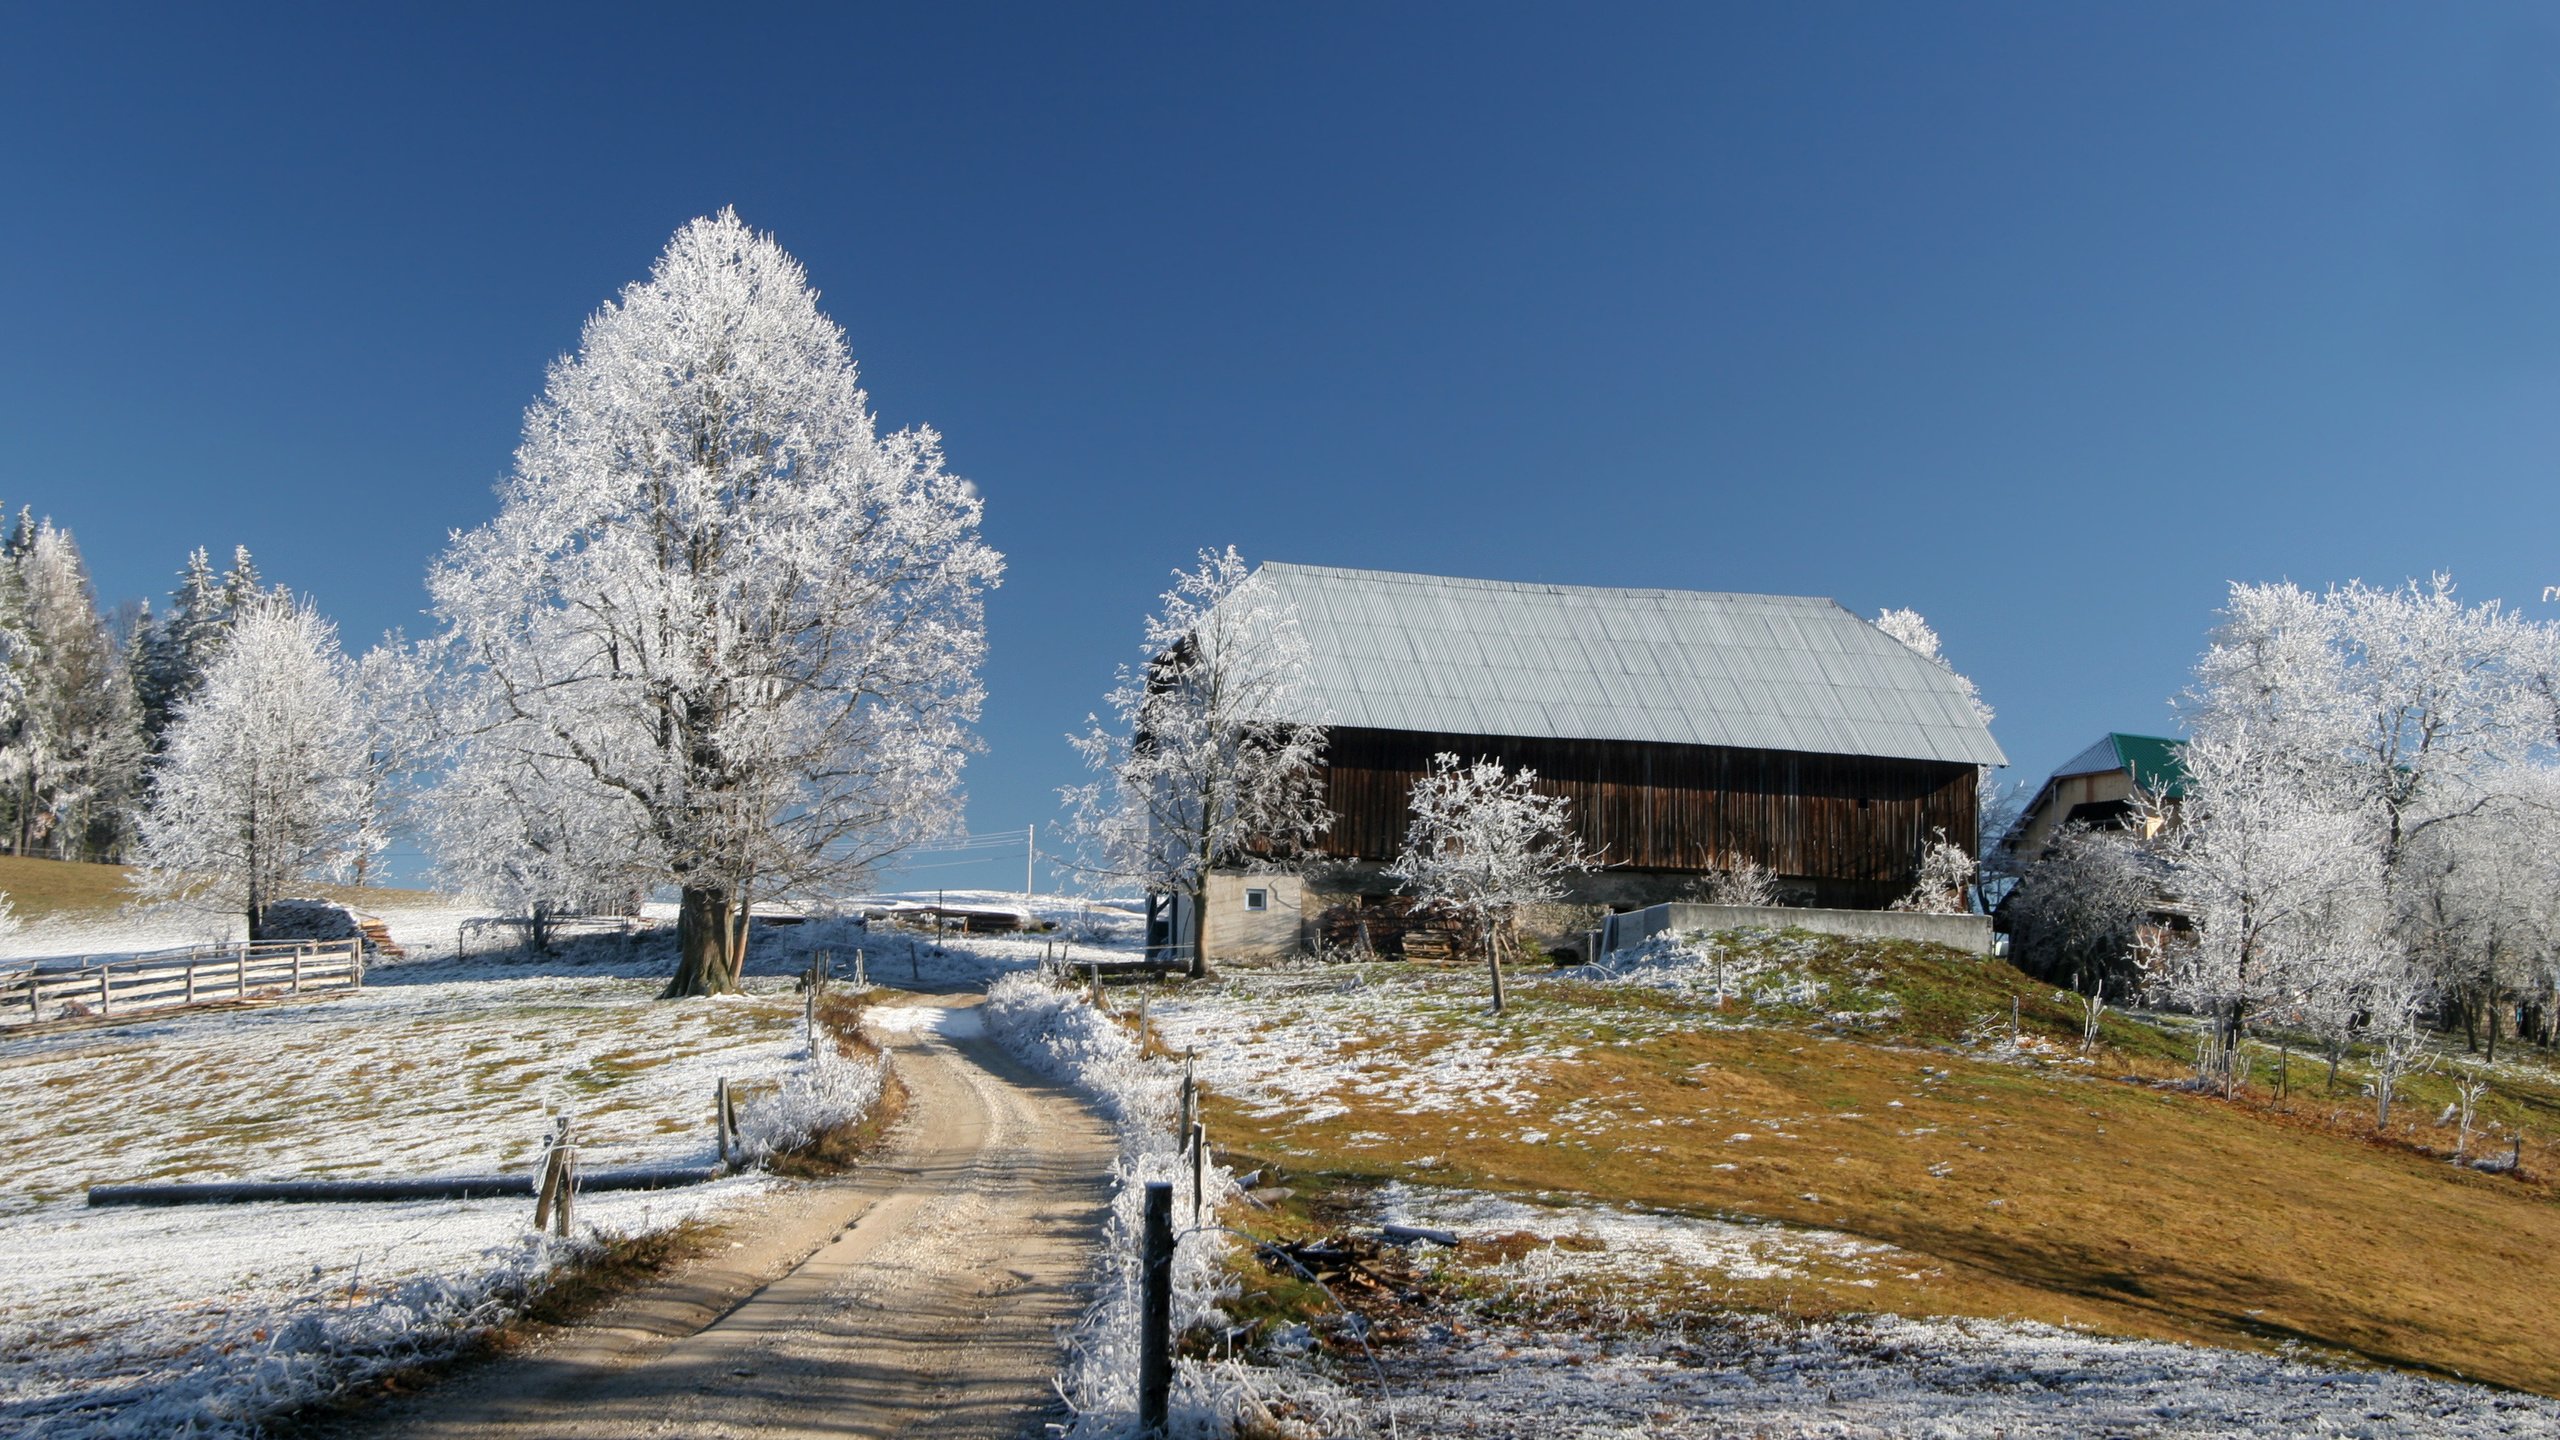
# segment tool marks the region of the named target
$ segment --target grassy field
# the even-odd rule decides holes
[[[133,900],[132,867],[0,855],[0,889],[21,919],[107,916]],[[311,893],[361,908],[431,903],[437,898],[430,892],[393,888],[321,885],[309,887]]]
[[[2560,1124],[2560,1081],[2537,1059],[2502,1062],[2484,1120],[2527,1133],[2521,1178],[2450,1164],[2454,1135],[2433,1125],[2448,1084],[2423,1077],[2384,1135],[2350,1073],[2332,1097],[2317,1068],[2296,1055],[2285,1101],[2253,1089],[2229,1100],[2174,1089],[2192,1045],[2168,1026],[2110,1016],[2099,1047],[2082,1053],[2076,1014],[2011,967],[1925,946],[1785,935],[1736,956],[1742,978],[1669,985],[1523,977],[1506,1016],[1489,1015],[1478,976],[1385,966],[1235,977],[1156,1009],[1172,1044],[1199,1047],[1212,1089],[1209,1122],[1242,1167],[1266,1163],[1296,1192],[1273,1226],[1319,1229],[1389,1181],[1556,1201],[1603,1201],[1837,1234],[1854,1244],[1801,1247],[1786,1264],[1719,1273],[1671,1268],[1633,1288],[1622,1274],[1594,1282],[1592,1300],[1662,1312],[1735,1306],[1803,1315],[1862,1312],[2024,1318],[2137,1336],[2263,1348],[2296,1342],[2335,1356],[2560,1395],[2559,1305],[2533,1276],[2560,1250],[2551,1135]]]

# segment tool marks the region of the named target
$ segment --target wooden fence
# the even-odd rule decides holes
[[[212,1003],[229,1003],[359,988],[364,978],[363,944],[360,939],[201,946],[129,956],[83,957],[75,962],[41,963],[0,975],[0,1029],[61,1020],[110,1018],[130,1013]]]

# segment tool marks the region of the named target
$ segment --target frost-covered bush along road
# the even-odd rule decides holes
[[[0,1049],[0,1080],[21,1100],[0,1117],[0,1431],[20,1425],[66,1435],[245,1434],[259,1413],[321,1395],[381,1367],[436,1353],[510,1312],[549,1269],[581,1248],[529,1238],[530,1205],[519,1200],[89,1210],[84,1187],[105,1181],[392,1176],[529,1170],[552,1113],[573,1116],[584,1165],[705,1164],[716,1158],[710,1099],[719,1078],[749,1085],[748,1140],[765,1150],[790,1144],[796,1132],[851,1117],[878,1096],[877,1068],[840,1060],[812,1074],[786,975],[806,963],[807,944],[779,938],[763,950],[749,996],[675,1007],[652,1002],[667,962],[663,945],[586,940],[543,960],[512,955],[377,966],[367,990],[331,1003],[159,1016],[132,1026],[12,1040]],[[576,1212],[583,1233],[638,1234],[707,1215],[766,1191],[775,1182],[751,1173],[688,1189],[584,1196]]]

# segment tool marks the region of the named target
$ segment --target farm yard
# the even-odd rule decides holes
[[[0,529],[0,1432],[82,1440],[846,1440],[1455,1440],[2560,1439],[2560,586],[2548,582],[2547,231],[2560,128],[2542,19],[2359,19],[2304,45],[2283,17],[1913,11],[1661,6],[1571,17],[1195,14],[1170,27],[1031,12],[950,32],[934,6],[651,24],[560,9],[495,36],[352,8],[300,28],[175,7],[138,25],[52,6],[0,102],[35,141],[11,276],[15,507]],[[757,75],[744,104],[695,75]]]

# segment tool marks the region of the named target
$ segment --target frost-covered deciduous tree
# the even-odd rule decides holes
[[[2535,648],[2535,629],[2494,602],[2468,607],[2458,603],[2450,576],[2385,589],[2354,582],[2331,590],[2315,605],[2316,621],[2340,658],[2335,674],[2365,803],[2374,810],[2383,865],[2396,879],[2407,841],[2435,827],[2460,823],[2499,802],[2496,777],[2514,767],[2540,739],[2530,660]]]
[[[142,883],[151,892],[244,914],[251,939],[260,938],[265,907],[293,884],[322,873],[344,874],[363,827],[365,737],[334,628],[307,605],[271,598],[249,604],[197,693],[179,704],[161,766],[155,772],[141,826]]]
[[[1597,858],[1586,852],[1575,829],[1567,796],[1539,793],[1534,769],[1511,771],[1492,758],[1462,764],[1455,754],[1441,753],[1412,788],[1409,803],[1411,817],[1401,851],[1387,869],[1407,892],[1426,902],[1447,906],[1469,922],[1495,960],[1516,945],[1516,923],[1521,907],[1561,899],[1569,876],[1596,868]]]
[[[2238,585],[2185,703],[2192,737],[2183,752],[2186,786],[2165,850],[2172,892],[2187,906],[2195,925],[2194,943],[2167,948],[2149,978],[2157,992],[2215,1022],[2207,1067],[2228,1084],[2241,1037],[2269,1011],[2321,1013],[2370,980],[2389,957],[2384,867],[2369,799],[2372,782],[2352,755],[2358,718],[2345,699],[2344,660],[2318,598],[2291,586]]]
[[[1209,874],[1226,869],[1283,870],[1331,824],[1323,793],[1324,727],[1310,686],[1311,657],[1292,604],[1257,576],[1233,546],[1221,552],[1203,550],[1195,570],[1181,571],[1145,627],[1143,666],[1124,666],[1107,698],[1114,726],[1089,715],[1087,732],[1067,739],[1100,779],[1060,792],[1070,811],[1069,830],[1093,871],[1158,893],[1184,895],[1197,933]],[[1205,938],[1195,932],[1189,946],[1193,974],[1206,972]]]
[[[659,877],[643,819],[631,813],[633,801],[595,782],[575,756],[501,746],[464,746],[422,810],[425,840],[442,883],[522,921],[533,949],[549,950],[552,925],[560,916],[614,906]]]
[[[983,594],[999,580],[1002,559],[978,537],[981,503],[967,482],[945,472],[939,437],[926,428],[880,434],[841,331],[821,310],[799,264],[728,211],[680,229],[650,273],[589,319],[577,354],[557,361],[531,409],[496,520],[453,539],[430,584],[471,693],[459,705],[474,718],[463,746],[560,764],[615,798],[595,813],[617,816],[653,880],[679,889],[679,965],[669,996],[730,992],[743,965],[749,897],[840,884],[956,820],[959,775],[982,699]]]
[[[1986,727],[1993,719],[1995,712],[1981,697],[1976,683],[1956,670],[1943,654],[1939,635],[1917,611],[1906,608],[1889,608],[1879,612],[1875,622],[1877,628],[1944,670],[1958,681],[1969,705]]]
[[[2435,826],[2411,835],[2401,849],[2403,880],[2393,889],[2395,931],[2410,955],[2431,977],[2439,1003],[2464,1030],[2466,1047],[2477,1051],[2485,1037],[2488,1060],[2495,1061],[2510,997],[2538,992],[2550,956],[2560,952],[2560,777],[2538,765],[2494,777],[2489,786],[2501,797],[2454,825]]]
[[[2096,828],[2076,821],[2065,824],[2019,881],[2003,912],[2009,923],[2015,962],[2034,975],[2094,999],[2123,998],[2137,981],[2137,939],[2147,914],[2159,899],[2159,882],[2132,836],[2118,827]]]
[[[2167,948],[2149,979],[2158,993],[2213,1020],[2212,1070],[2227,1081],[2243,1035],[2264,1011],[2294,1001],[2307,990],[2338,990],[2359,967],[2354,959],[2378,954],[2384,913],[2380,869],[2364,818],[2348,800],[2333,756],[2310,765],[2271,740],[2264,722],[2230,716],[2203,719],[2185,751],[2186,784],[2180,825],[2168,846],[2171,888],[2195,919],[2194,943]]]
[[[365,765],[361,776],[363,817],[350,862],[354,884],[368,884],[376,859],[390,848],[396,832],[408,817],[408,801],[417,794],[420,776],[436,759],[443,737],[434,713],[437,668],[426,654],[395,631],[360,658],[353,667],[352,681],[359,722],[365,737]]]

